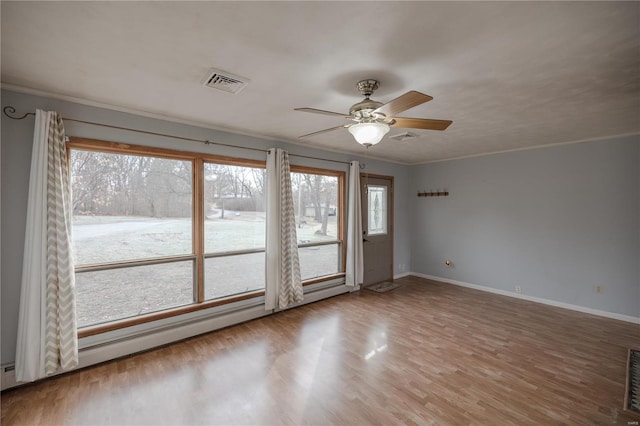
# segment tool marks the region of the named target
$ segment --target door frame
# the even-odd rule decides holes
[[[360,172],[360,180],[361,192],[367,182],[367,177],[371,178],[388,180],[390,181],[389,200],[389,227],[388,232],[391,246],[390,250],[391,254],[390,258],[391,274],[389,281],[394,281],[394,246],[395,242],[394,237],[394,212],[395,208],[394,203],[394,176],[383,175],[370,173],[364,173]],[[366,209],[362,208],[363,215]],[[363,255],[363,264],[365,260]],[[363,280],[364,282],[364,275]]]

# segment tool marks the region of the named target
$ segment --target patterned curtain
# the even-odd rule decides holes
[[[294,303],[299,303],[303,301],[303,290],[300,271],[297,242],[297,237],[291,184],[289,160],[287,152],[281,149],[271,148],[269,152],[267,163],[267,210],[266,277],[266,310],[283,309]]]
[[[346,285],[357,289],[363,281],[364,264],[363,257],[363,241],[361,200],[360,179],[360,167],[358,161],[352,161],[350,164],[349,178],[347,238],[346,277]]]
[[[27,216],[16,359],[16,381],[33,381],[60,370],[70,370],[78,365],[78,353],[76,323],[74,270],[71,247],[71,195],[68,172],[64,127],[61,118],[57,113],[37,110],[31,164]]]

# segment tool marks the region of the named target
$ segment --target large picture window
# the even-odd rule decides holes
[[[69,159],[73,204],[72,239],[76,264],[77,318],[79,327],[87,326],[193,303],[193,264],[195,259],[192,246],[192,161],[157,157],[71,149]]]
[[[80,337],[165,317],[263,295],[265,286],[265,237],[266,233],[265,200],[265,162],[73,138],[68,144],[73,207],[72,236],[76,270],[77,313]],[[332,279],[344,275],[344,172],[292,166],[292,186],[295,203],[302,278],[305,284]]]

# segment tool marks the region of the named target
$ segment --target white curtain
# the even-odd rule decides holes
[[[287,152],[281,149],[273,148],[269,150],[267,162],[267,197],[266,209],[267,213],[266,272],[266,310],[283,309],[294,303],[303,302],[303,289],[301,279],[298,253],[296,227],[291,186],[290,169]]]
[[[72,257],[70,228],[71,220],[71,193],[69,185],[64,127],[61,118],[57,113],[37,110],[35,124],[30,177],[22,277],[16,359],[16,381],[33,381],[58,371],[71,369],[77,366],[78,358],[75,305],[74,270]]]
[[[349,175],[348,202],[347,235],[346,281],[346,285],[357,289],[362,284],[364,267],[363,250],[362,212],[361,205],[360,168],[358,161],[352,161],[350,165]]]

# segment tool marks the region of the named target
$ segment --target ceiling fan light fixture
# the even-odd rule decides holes
[[[368,147],[379,143],[384,136],[390,129],[388,124],[376,122],[363,122],[351,126],[347,129],[354,137],[357,142],[362,145]]]
[[[343,128],[347,128],[359,144],[369,147],[378,143],[389,131],[391,125],[395,128],[409,128],[444,131],[453,122],[449,120],[442,120],[415,118],[398,117],[397,114],[433,99],[431,96],[412,90],[384,104],[369,98],[380,84],[375,80],[362,80],[356,85],[365,99],[351,106],[348,115],[340,113],[312,108],[296,108],[293,110],[335,116],[354,121],[356,123],[326,129],[301,136],[302,137],[312,136]]]

